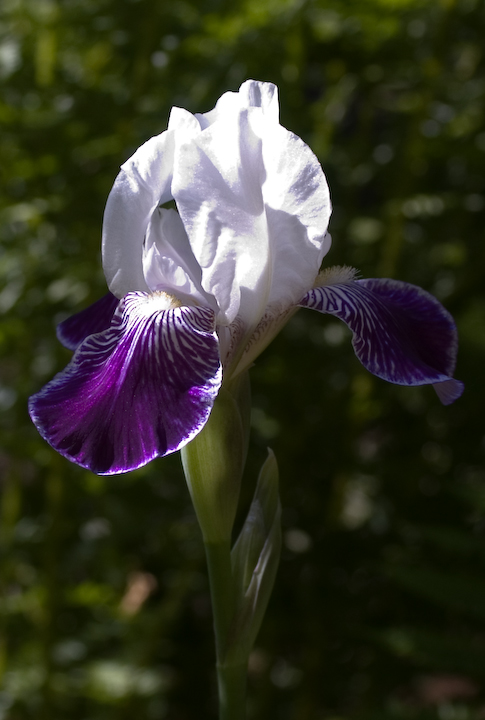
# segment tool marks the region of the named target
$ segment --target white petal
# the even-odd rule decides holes
[[[262,109],[263,114],[275,123],[279,123],[279,114],[278,91],[277,86],[271,83],[265,83],[252,80],[249,80],[241,85],[239,92],[242,102],[242,106],[253,107],[258,107]]]
[[[268,304],[284,307],[296,304],[314,281],[331,241],[326,232],[331,211],[329,191],[320,163],[308,146],[298,137],[281,126],[274,126],[267,119],[254,113],[253,127],[262,140],[263,159],[266,177],[262,188],[270,243],[273,259],[271,289]]]
[[[202,128],[205,129],[218,120],[229,114],[234,114],[240,112],[243,108],[256,107],[261,108],[264,114],[267,114],[274,122],[279,123],[279,117],[278,92],[277,86],[271,83],[265,83],[252,80],[249,80],[242,84],[238,92],[227,92],[222,95],[217,102],[215,107],[212,111],[202,114],[195,114]]]
[[[151,291],[163,291],[176,297],[188,304],[200,304],[211,307],[216,312],[217,308],[214,298],[208,296],[202,288],[201,283],[202,271],[193,254],[185,229],[178,213],[172,209],[157,208],[152,216],[145,243],[143,263],[145,279],[147,284]]]
[[[173,180],[173,194],[189,237],[194,254],[202,269],[202,285],[207,292],[214,295],[221,311],[220,322],[229,323],[240,313],[247,322],[254,323],[260,316],[268,294],[270,259],[262,190],[264,175],[260,140],[251,129],[247,109],[237,114],[226,116],[209,127],[190,143],[182,145],[176,155]]]
[[[176,107],[172,107],[170,114],[167,131],[173,130],[176,131],[177,140],[185,140],[186,141],[201,131],[201,126],[196,116],[182,108]]]
[[[147,291],[142,262],[142,246],[151,215],[157,206],[171,199],[171,186],[174,148],[174,131],[168,131],[152,138],[139,148],[135,153],[122,167],[108,198],[103,219],[103,240],[102,247],[103,267],[109,288],[113,294],[120,298],[130,291]]]
[[[175,157],[173,192],[196,258],[202,268],[202,287],[215,296],[222,313],[219,322],[232,322],[238,314],[249,325],[256,325],[268,304],[287,307],[298,302],[313,283],[329,243],[326,233],[330,211],[330,202],[327,184],[318,160],[305,143],[277,123],[269,102],[265,100],[267,112],[261,107],[250,107],[233,114],[226,113],[189,143],[181,145]],[[248,97],[255,88],[248,84]]]

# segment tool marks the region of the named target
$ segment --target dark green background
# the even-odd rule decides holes
[[[253,436],[241,506],[246,507],[268,444],[274,449],[280,464],[285,547],[275,590],[250,666],[250,720],[478,720],[485,717],[485,447],[483,370],[485,359],[485,145],[484,2],[480,0],[201,0],[3,0],[0,23],[0,99],[1,244],[0,248],[1,570],[0,720],[185,720],[214,718],[216,705],[210,608],[202,546],[177,454],[126,476],[99,478],[68,463],[42,442],[26,413],[26,400],[67,363],[70,355],[55,340],[55,324],[101,296],[106,290],[100,262],[101,212],[119,166],[143,141],[165,129],[171,105],[207,112],[221,94],[250,77],[279,84],[282,122],[315,150],[327,174],[333,198],[332,247],[325,264],[354,264],[365,277],[388,276],[415,283],[436,294],[456,318],[461,339],[457,376],[466,382],[465,396],[451,407],[443,408],[431,388],[392,387],[364,372],[353,354],[347,331],[333,319],[302,310],[259,359],[252,373],[254,404]],[[130,603],[135,588],[152,592],[146,600]]]

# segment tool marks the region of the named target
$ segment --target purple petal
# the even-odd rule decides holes
[[[411,385],[433,384],[440,399],[444,404],[450,404],[463,393],[463,384],[451,377],[455,368],[457,348],[457,331],[452,317],[433,296],[416,286],[390,279],[367,279],[313,288],[307,294],[299,305],[334,315],[344,321],[353,332],[353,346],[358,358],[367,369],[378,377],[397,384]]]
[[[442,403],[442,404],[447,405],[451,404],[461,396],[464,390],[464,384],[452,378],[442,382],[433,383],[433,387]]]
[[[65,457],[99,474],[111,474],[129,471],[145,464],[152,459],[178,450],[199,432],[207,420],[222,380],[222,373],[213,311],[199,307],[180,307],[169,309],[158,296],[138,292],[128,294],[120,303],[108,330],[88,337],[78,348],[70,364],[36,395],[31,398],[29,406],[31,416],[42,436]]]
[[[57,337],[62,344],[69,349],[74,351],[88,336],[108,329],[110,325],[116,309],[120,301],[110,292],[82,311],[70,317],[57,326]]]

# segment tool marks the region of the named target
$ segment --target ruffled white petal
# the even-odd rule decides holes
[[[136,152],[122,167],[108,198],[104,215],[102,249],[103,267],[110,291],[119,298],[131,291],[148,291],[143,272],[143,243],[151,217],[157,206],[171,199],[171,187],[174,148],[174,131],[168,131],[152,138],[139,148]]]
[[[189,304],[196,302],[202,305],[211,307],[216,313],[217,307],[214,298],[208,295],[201,286],[201,269],[194,256],[184,227],[179,215],[174,209],[167,209],[157,208],[152,216],[145,242],[143,261],[144,277],[151,292],[163,291]]]
[[[240,313],[248,323],[261,313],[268,295],[269,250],[262,194],[264,175],[260,140],[251,129],[247,110],[219,120],[204,131],[192,142],[181,145],[176,157],[172,187],[175,200],[189,237],[193,252],[202,269],[202,285],[207,292],[215,296],[220,310],[218,321],[228,325]]]
[[[176,131],[176,142],[188,141],[201,131],[201,125],[198,119],[198,116],[195,116],[187,110],[175,106],[171,109],[167,131],[171,130]]]
[[[240,96],[241,107],[254,107],[261,108],[264,115],[268,117],[272,122],[279,123],[279,113],[278,90],[277,86],[271,83],[260,82],[252,80],[249,80],[241,85],[238,95]]]
[[[326,181],[317,159],[303,141],[279,125],[277,89],[273,84],[249,81],[243,84],[238,93],[225,93],[210,113],[195,116],[181,108],[173,108],[167,131],[145,143],[123,166],[108,199],[103,228],[103,264],[110,289],[118,298],[133,290],[162,289],[182,297],[184,301],[212,307],[220,325],[228,325],[237,318],[245,329],[241,340],[242,344],[265,315],[268,307],[277,314],[296,304],[312,285],[329,244],[329,236],[325,236],[330,212],[330,201]],[[180,216],[162,211],[160,205],[175,198]]]
[[[220,308],[219,323],[231,323],[238,315],[250,326],[257,324],[268,304],[285,305],[295,304],[313,283],[329,243],[325,237],[330,213],[330,202],[327,184],[318,160],[304,142],[275,122],[276,115],[266,92],[261,94],[266,107],[246,107],[234,112],[235,99],[225,100],[228,112],[220,112],[214,123],[188,143],[181,144],[176,154],[172,189],[195,256],[202,269],[202,285],[207,292],[214,295]],[[249,84],[246,93],[256,95],[255,88]]]
[[[303,294],[312,285],[324,257],[330,246],[330,237],[326,234],[331,211],[329,191],[320,163],[307,145],[298,137],[281,126],[269,122],[267,117],[254,113],[252,126],[262,141],[262,153],[265,172],[265,180],[262,188],[268,235],[272,258],[272,276],[268,305],[288,307],[297,303]]]
[[[238,92],[225,92],[217,102],[215,107],[212,111],[205,113],[195,115],[203,129],[208,127],[218,120],[230,114],[236,114],[246,108],[257,107],[275,123],[279,123],[279,114],[278,91],[277,87],[271,83],[264,83],[252,80],[249,80],[242,84]]]

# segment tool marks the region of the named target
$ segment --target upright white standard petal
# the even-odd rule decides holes
[[[235,323],[223,345],[246,345],[255,328],[265,327],[264,336],[270,338],[269,328],[278,329],[281,320],[312,285],[329,244],[326,233],[330,211],[329,191],[320,164],[305,143],[280,125],[277,88],[271,84],[248,80],[237,93],[225,92],[211,112],[195,115],[178,107],[172,109],[167,131],[145,143],[123,166],[108,199],[103,226],[103,263],[110,290],[119,298],[131,291],[163,290],[175,294],[183,303],[207,306],[215,312],[220,331]],[[173,198],[176,202],[178,214],[160,207]]]
[[[271,83],[264,83],[252,80],[249,80],[242,84],[238,92],[225,92],[217,102],[215,108],[207,113],[199,114],[195,115],[203,129],[212,124],[222,117],[232,113],[237,114],[244,108],[257,107],[261,109],[263,113],[272,119],[274,123],[279,123],[279,114],[278,91],[277,87]]]
[[[143,272],[143,244],[151,217],[158,205],[171,199],[170,188],[172,177],[174,146],[174,131],[166,131],[152,138],[139,148],[133,156],[123,165],[108,197],[103,220],[102,249],[103,267],[110,291],[119,298],[131,291],[148,291]]]
[[[325,238],[330,212],[329,192],[321,166],[311,150],[297,137],[279,125],[277,114],[276,88],[251,81],[243,85],[239,94],[225,94],[212,112],[207,114],[212,123],[189,142],[180,145],[175,156],[172,190],[195,256],[202,268],[202,287],[216,298],[220,311],[218,322],[223,325],[230,324],[238,317],[249,328],[255,328],[269,304],[284,308],[296,303],[313,283],[329,243]]]
[[[218,321],[223,324],[229,324],[240,314],[248,324],[254,322],[268,298],[270,259],[262,193],[264,174],[260,140],[252,130],[246,110],[236,114],[232,113],[219,119],[190,143],[182,144],[176,157],[172,187],[175,200],[189,237],[194,254],[202,270],[202,285],[206,291],[215,296],[220,310]]]
[[[272,258],[272,275],[268,306],[274,305],[288,307],[297,303],[305,289],[312,285],[320,267],[324,256],[329,251],[330,241],[327,231],[331,210],[329,191],[320,163],[307,145],[298,137],[279,125],[275,127],[268,117],[254,113],[253,126],[261,140],[264,167],[266,177],[262,188],[268,234]]]

